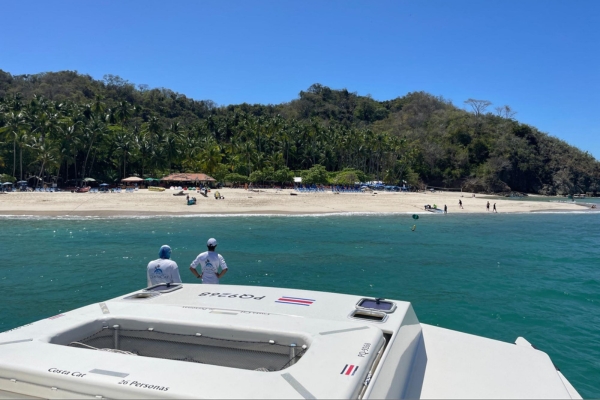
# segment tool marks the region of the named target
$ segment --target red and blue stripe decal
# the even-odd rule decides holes
[[[301,298],[283,296],[278,299],[278,300],[274,301],[278,303],[289,304],[305,306],[309,306],[315,302],[317,300],[311,299]]]
[[[340,374],[343,375],[350,376],[354,376],[359,367],[359,366],[354,365],[350,365],[346,364]]]

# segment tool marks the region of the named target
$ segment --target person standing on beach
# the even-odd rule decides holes
[[[461,209],[465,209],[463,207],[462,201],[463,200],[459,199],[459,206]]]
[[[495,202],[493,205],[493,212],[496,213],[497,213],[496,204]]]
[[[172,260],[170,260],[171,254],[171,248],[167,245],[163,245],[159,251],[159,259],[150,262],[147,267],[147,281],[148,287],[163,283],[180,283],[182,282],[178,268],[178,265]]]
[[[447,205],[444,205],[444,213],[447,214]]]
[[[490,208],[490,204],[488,200],[486,207],[486,209],[489,213]]]
[[[218,243],[215,238],[210,238],[207,242],[208,251],[199,254],[190,266],[190,271],[198,278],[202,278],[202,283],[209,284],[219,284],[219,279],[226,273],[228,268],[224,259],[221,255],[215,252]],[[201,273],[198,273],[197,268],[200,264]]]

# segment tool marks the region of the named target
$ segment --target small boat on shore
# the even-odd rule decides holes
[[[582,398],[545,353],[536,349],[521,336],[512,344],[420,323],[410,303],[404,301],[292,289],[227,285],[191,284],[161,284],[54,316],[0,333],[0,398],[298,398],[375,399],[390,398]]]
[[[444,211],[440,209],[439,210],[435,204],[434,204],[433,208],[431,205],[427,204],[424,206],[424,210],[433,213],[443,213]]]

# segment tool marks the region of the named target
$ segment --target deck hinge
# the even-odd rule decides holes
[[[363,386],[368,386],[372,377],[372,376],[371,372],[369,372],[363,384]]]

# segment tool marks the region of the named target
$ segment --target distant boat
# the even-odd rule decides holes
[[[443,213],[444,211],[440,209],[434,208],[429,208],[431,209],[427,209],[425,210],[433,213]]]

